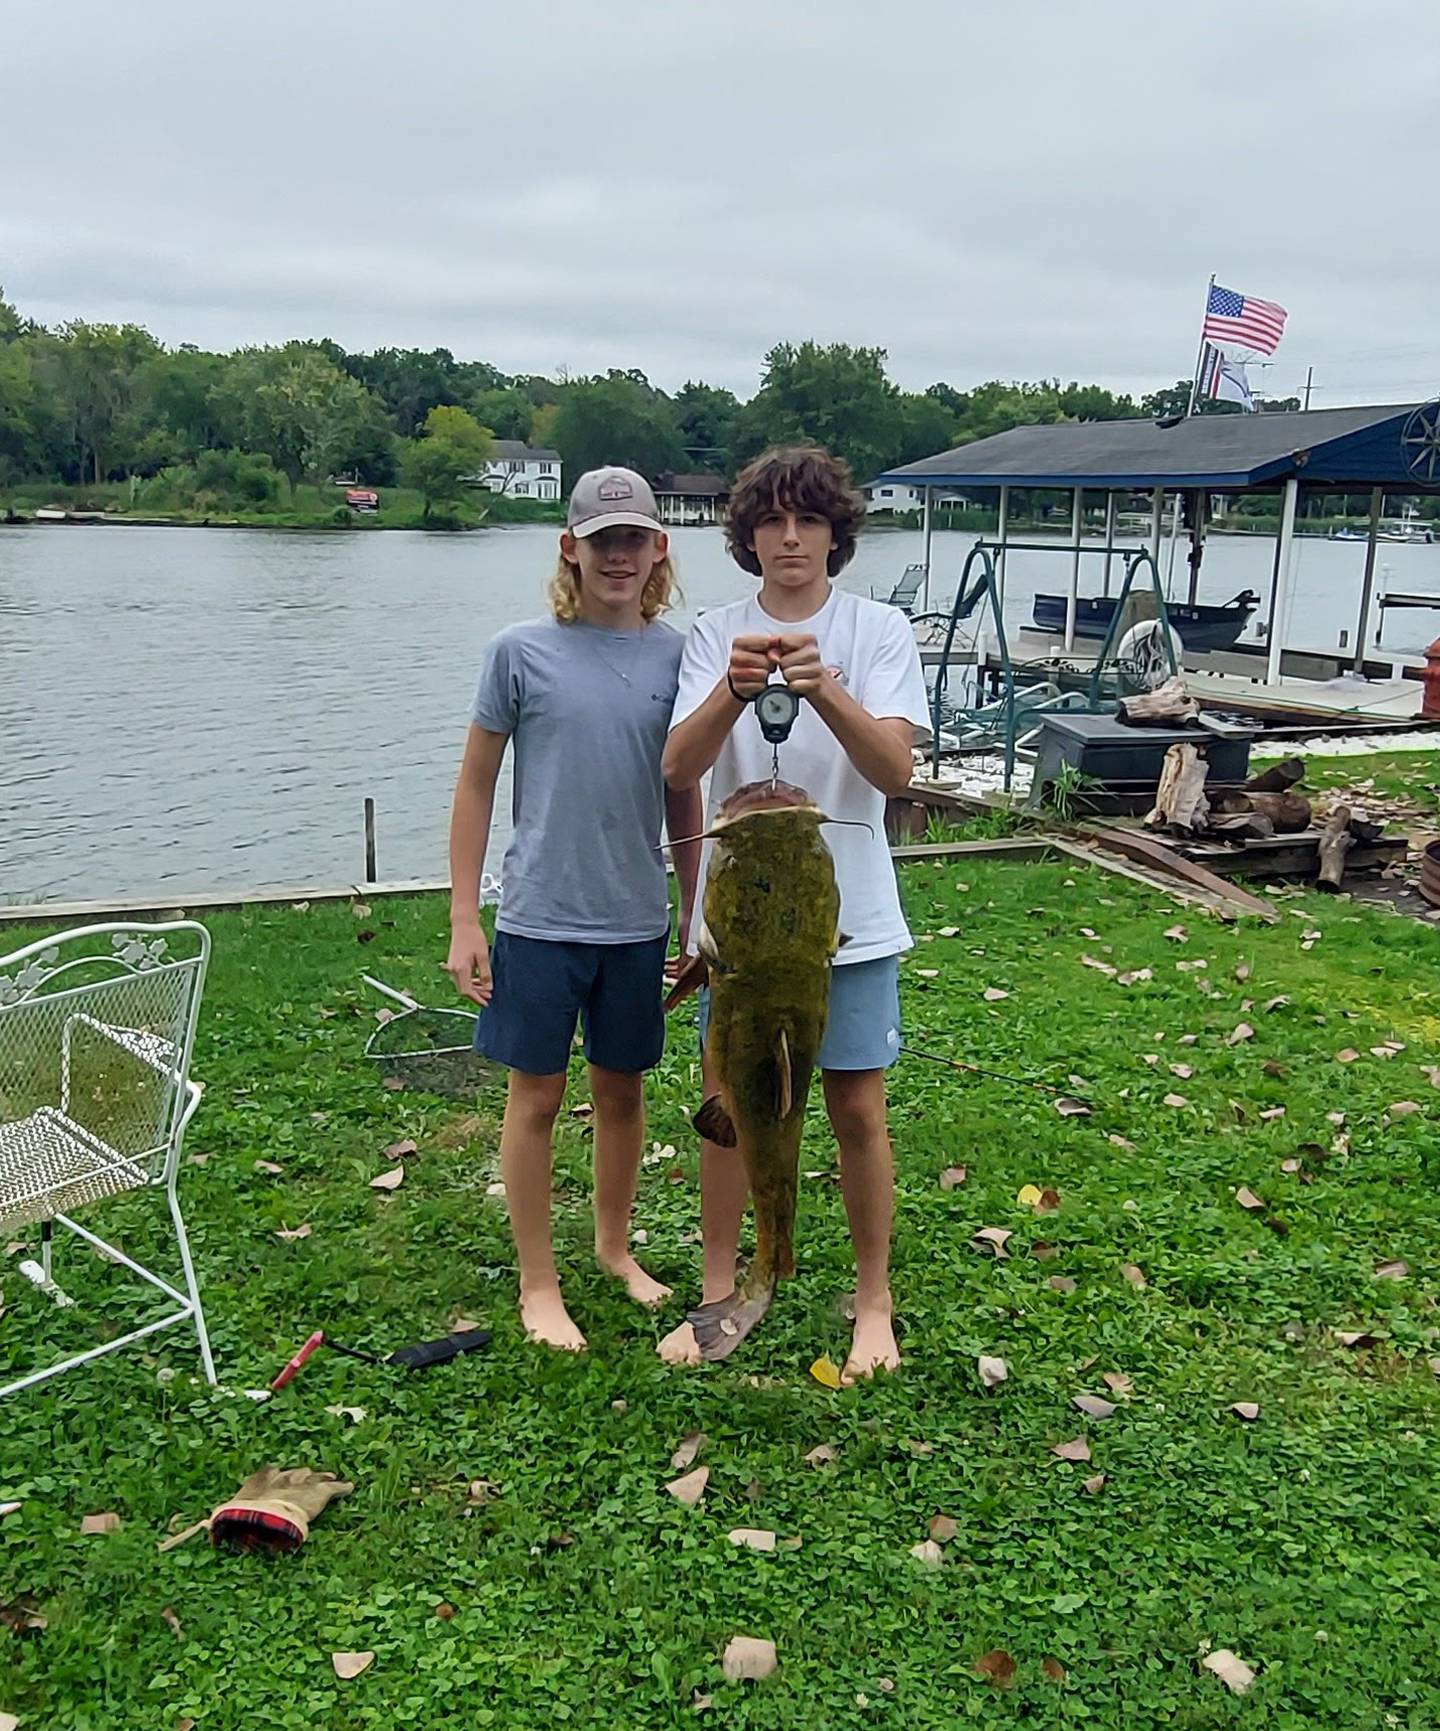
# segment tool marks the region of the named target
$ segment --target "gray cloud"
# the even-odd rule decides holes
[[[372,0],[336,8],[253,0],[242,9],[162,0],[131,6],[13,0],[7,10],[0,283],[34,317],[136,318],[166,340],[221,346],[327,333],[348,346],[442,345],[515,371],[639,366],[670,388],[695,375],[748,392],[771,342],[808,336],[882,345],[904,384],[1058,374],[1144,391],[1190,370],[1206,276],[1288,305],[1291,326],[1264,388],[1285,394],[1315,365],[1320,403],[1404,398],[1440,389],[1440,245],[1428,212],[1437,149],[1428,124],[1440,67],[1440,14],[1395,0],[1376,0],[1361,17],[1346,0],[1266,0],[1239,19],[1127,0],[914,1],[904,8],[847,0],[735,0],[723,7],[645,0],[419,1],[409,12]]]

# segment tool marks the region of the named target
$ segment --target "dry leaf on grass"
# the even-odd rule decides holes
[[[1117,983],[1124,987],[1153,979],[1153,970],[1147,967],[1117,974]]]
[[[342,1680],[349,1680],[358,1676],[370,1667],[376,1657],[374,1651],[361,1651],[359,1652],[336,1652],[331,1655],[332,1663],[336,1676]]]
[[[1250,1024],[1241,1021],[1232,1031],[1226,1040],[1226,1044],[1232,1047],[1249,1040],[1253,1039],[1255,1031]]]
[[[1409,1273],[1408,1265],[1401,1260],[1383,1262],[1375,1267],[1375,1275],[1379,1278],[1393,1280],[1401,1280],[1407,1277]]]
[[[388,1145],[383,1151],[383,1157],[392,1160],[400,1160],[407,1156],[418,1152],[418,1147],[414,1139],[404,1139]]]
[[[308,1238],[312,1232],[312,1227],[307,1221],[293,1229],[283,1228],[276,1230],[275,1236],[284,1240],[294,1240]]]
[[[1333,1111],[1326,1114],[1326,1121],[1336,1126],[1343,1126],[1346,1120],[1346,1114],[1342,1111]]]
[[[1421,1073],[1426,1076],[1432,1087],[1440,1089],[1440,1066],[1420,1066]]]
[[[806,1463],[816,1467],[831,1463],[837,1458],[837,1450],[832,1446],[825,1443],[814,1448],[803,1457]]]
[[[1115,1405],[1102,1397],[1090,1395],[1072,1396],[1072,1404],[1088,1416],[1098,1420],[1108,1419],[1116,1410]]]
[[[776,1550],[776,1533],[769,1529],[735,1528],[728,1533],[728,1540],[733,1545],[761,1552],[772,1553]]]
[[[1077,1283],[1072,1277],[1057,1275],[1049,1277],[1046,1284],[1049,1289],[1062,1294],[1073,1294],[1077,1289]]]
[[[1127,1397],[1133,1390],[1133,1380],[1125,1373],[1108,1372],[1103,1374],[1102,1379],[1114,1394]]]
[[[681,1471],[691,1466],[708,1439],[704,1431],[694,1431],[686,1434],[672,1455],[670,1464],[676,1471]]]
[[[1287,1108],[1282,1105],[1269,1108],[1260,1112],[1258,1116],[1261,1121],[1275,1121],[1286,1116]]]
[[[178,1617],[172,1607],[166,1605],[161,1612],[161,1616],[177,1640],[183,1639],[183,1629]]]
[[[916,968],[914,971],[917,977],[925,979],[933,979],[938,977],[939,973],[939,969],[927,968]]]
[[[1008,1380],[1008,1367],[1002,1358],[981,1355],[977,1361],[977,1369],[979,1378],[985,1388],[990,1389]]]
[[[1086,1438],[1082,1434],[1068,1441],[1052,1446],[1050,1452],[1058,1458],[1071,1462],[1089,1462],[1092,1457]]]
[[[1279,995],[1266,1001],[1262,1008],[1266,1013],[1270,1013],[1281,1007],[1287,1006],[1290,1002],[1289,996]]]
[[[1175,925],[1165,931],[1162,935],[1167,939],[1178,942],[1185,942],[1188,937],[1187,929],[1182,925]]]
[[[736,1635],[729,1642],[722,1657],[722,1670],[727,1681],[761,1680],[773,1674],[778,1667],[778,1658],[775,1644],[769,1640]]]
[[[1188,1047],[1197,1044],[1199,1036],[1192,1033],[1187,1033],[1178,1037],[1176,1043]]]
[[[1058,1211],[1060,1204],[1060,1196],[1058,1191],[1052,1187],[1047,1187],[1042,1190],[1038,1200],[1033,1205],[1034,1212],[1041,1216],[1052,1214]]]
[[[1042,1193],[1040,1188],[1032,1184],[1025,1184],[1017,1194],[1017,1205],[1024,1207],[1030,1207],[1039,1201]]]
[[[833,1390],[838,1390],[843,1386],[840,1370],[828,1354],[823,1354],[813,1362],[809,1369],[810,1376],[822,1385]]]
[[[502,1198],[506,1196],[506,1187],[503,1180],[494,1180],[486,1186],[486,1196],[490,1198]]]
[[[1107,1475],[1101,1473],[1088,1478],[1082,1482],[1082,1488],[1088,1495],[1095,1495],[1102,1489],[1107,1479]]]
[[[1185,1063],[1173,1063],[1169,1067],[1172,1074],[1182,1080],[1190,1080],[1194,1074],[1193,1066]]]
[[[1159,1053],[1147,1053],[1142,1055],[1142,1061],[1152,1068],[1158,1066],[1160,1059]]]
[[[1129,1151],[1135,1151],[1137,1145],[1122,1135],[1113,1132],[1108,1134],[1107,1141],[1113,1146]]]
[[[1257,1403],[1244,1401],[1232,1403],[1228,1409],[1245,1422],[1254,1422],[1259,1416],[1259,1407]]]
[[[1009,1229],[988,1226],[980,1229],[969,1242],[971,1247],[978,1250],[991,1250],[997,1259],[1006,1259],[1008,1255],[1005,1246],[1012,1233]]]
[[[1081,960],[1082,964],[1104,974],[1108,977],[1115,977],[1119,970],[1111,964],[1082,953]]]
[[[986,1678],[999,1688],[1008,1689],[1013,1685],[1017,1669],[1016,1662],[1010,1654],[1003,1650],[991,1650],[976,1661],[974,1669],[977,1674]]]
[[[1236,1200],[1239,1205],[1248,1210],[1264,1210],[1268,1205],[1246,1186],[1240,1186],[1236,1192]]]
[[[1187,1098],[1175,1093],[1167,1093],[1164,1097],[1162,1102],[1165,1106],[1175,1109],[1179,1109],[1187,1107],[1189,1103]]]
[[[0,1731],[17,1731],[20,1724],[18,1717],[8,1712],[0,1711]],[[189,1721],[192,1727],[195,1722]]]
[[[1252,972],[1251,965],[1243,961],[1236,966],[1234,973],[1234,977],[1237,982],[1244,983],[1250,979]]]
[[[949,1191],[966,1182],[967,1168],[963,1166],[953,1166],[943,1170],[939,1176],[939,1184],[942,1190]]]
[[[1121,1272],[1124,1278],[1133,1286],[1143,1289],[1147,1286],[1146,1277],[1138,1266],[1132,1263],[1128,1263],[1121,1266]]]
[[[1228,1649],[1219,1649],[1207,1655],[1202,1661],[1202,1666],[1220,1678],[1233,1693],[1239,1695],[1246,1693],[1254,1683],[1256,1675],[1253,1669]]]
[[[1351,1048],[1346,1048],[1334,1054],[1336,1061],[1343,1064],[1347,1064],[1357,1061],[1360,1055],[1357,1049]]]
[[[710,1468],[701,1466],[680,1478],[666,1484],[664,1488],[674,1498],[684,1506],[693,1507],[700,1501],[704,1494],[710,1474]]]
[[[943,1514],[936,1514],[929,1523],[929,1537],[938,1544],[944,1544],[954,1539],[958,1532],[958,1525],[953,1518]]]
[[[953,926],[939,928],[936,935],[943,938],[952,938],[959,935],[960,928]]]
[[[1390,1116],[1394,1118],[1400,1118],[1421,1112],[1423,1108],[1419,1103],[1407,1100],[1391,1103],[1387,1110]]]
[[[1071,1096],[1062,1096],[1054,1102],[1055,1110],[1063,1117],[1068,1117],[1082,1115],[1091,1115],[1092,1109],[1089,1105]]]
[[[1035,1260],[1045,1261],[1054,1259],[1058,1254],[1058,1249],[1053,1243],[1046,1241],[1036,1241],[1030,1245],[1030,1254]],[[1037,1214],[1043,1211],[1036,1209]]]
[[[399,1188],[404,1181],[405,1175],[405,1169],[402,1165],[378,1175],[370,1181],[369,1187],[384,1191],[393,1191]]]
[[[1042,1658],[1041,1670],[1047,1680],[1058,1683],[1065,1681],[1067,1676],[1066,1668],[1059,1660],[1050,1656]]]
[[[106,1512],[87,1515],[82,1518],[80,1529],[82,1535],[104,1534],[119,1529],[123,1523],[118,1513],[108,1511]]]
[[[1336,1330],[1333,1337],[1342,1345],[1348,1348],[1354,1348],[1373,1344],[1373,1335],[1365,1331],[1352,1331]]]
[[[939,1544],[931,1538],[911,1546],[909,1554],[927,1569],[939,1569],[943,1563],[943,1552]]]
[[[998,1002],[1009,998],[1010,993],[1002,989],[987,986],[982,996],[986,1002]]]

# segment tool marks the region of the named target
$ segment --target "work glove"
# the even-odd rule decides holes
[[[245,1550],[254,1548],[286,1553],[298,1549],[308,1536],[311,1523],[331,1501],[349,1494],[355,1487],[332,1473],[266,1466],[250,1476],[230,1499],[219,1506],[209,1519],[211,1542]]]

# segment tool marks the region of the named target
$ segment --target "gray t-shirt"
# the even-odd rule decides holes
[[[670,926],[665,871],[660,845],[665,803],[661,759],[676,694],[683,639],[667,625],[655,620],[639,631],[612,631],[580,620],[566,625],[549,618],[507,627],[490,641],[471,717],[483,729],[512,736],[514,835],[505,856],[497,930],[534,938],[591,943],[637,942],[663,936]]]

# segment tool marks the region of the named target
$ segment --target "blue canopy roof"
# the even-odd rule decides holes
[[[1149,419],[1023,426],[889,471],[877,479],[930,487],[994,488],[1000,485],[1071,489],[1203,488],[1220,491],[1273,490],[1293,475],[1306,484],[1360,491],[1377,485],[1394,492],[1423,492],[1440,485],[1439,404],[1415,404],[1265,414],[1202,415],[1165,424]]]

